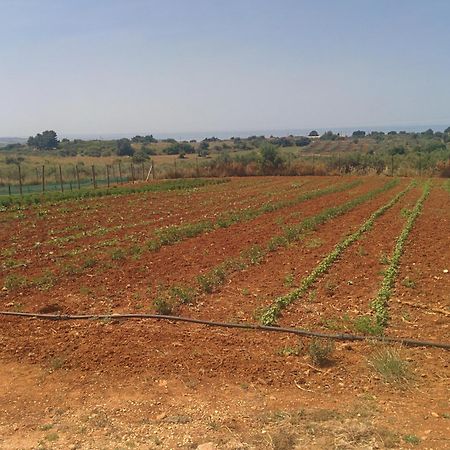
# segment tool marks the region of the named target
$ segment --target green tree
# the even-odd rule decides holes
[[[336,134],[335,134],[331,131],[327,131],[319,138],[322,140],[329,140],[333,141],[337,139],[340,136]]]
[[[207,140],[203,140],[199,145],[199,147],[197,153],[199,157],[205,157],[209,155],[209,143]]]
[[[303,136],[298,137],[300,138],[296,138],[294,142],[296,146],[301,147],[307,146],[311,143],[311,139],[308,139],[310,138]]]
[[[262,163],[264,168],[279,168],[282,164],[282,160],[277,149],[274,145],[270,144],[265,144],[260,148],[260,152],[262,159]]]
[[[54,149],[58,147],[58,141],[56,132],[52,130],[47,130],[39,133],[35,136],[29,136],[27,143],[30,147],[34,147],[43,150]]]
[[[134,152],[133,148],[131,146],[130,140],[126,138],[124,138],[117,141],[117,155],[120,156],[133,156]]]

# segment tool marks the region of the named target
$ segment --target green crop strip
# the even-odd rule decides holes
[[[338,216],[347,212],[351,209],[364,202],[374,198],[378,195],[395,187],[400,182],[397,180],[391,180],[381,187],[362,195],[339,206],[326,209],[315,216],[307,218],[298,224],[295,229],[295,234],[289,229],[285,230],[283,235],[271,239],[265,248],[257,245],[252,246],[240,252],[239,256],[233,258],[229,258],[206,273],[197,277],[197,286],[195,290],[196,295],[203,293],[211,293],[222,284],[232,273],[244,270],[249,267],[260,264],[268,253],[288,244],[300,240],[302,236],[302,232],[308,231]]]
[[[281,201],[273,204],[266,203],[258,209],[243,209],[220,215],[215,226],[210,222],[211,227],[207,227],[206,221],[193,224],[188,224],[181,226],[175,225],[159,229],[155,233],[161,235],[152,242],[147,243],[150,249],[156,250],[160,248],[164,245],[169,245],[189,237],[193,237],[204,232],[220,227],[227,227],[240,221],[247,221],[258,216],[258,212],[270,212],[306,199],[312,198],[332,192],[340,192],[349,188],[360,184],[361,181],[345,184],[336,188],[330,187],[325,190],[317,190],[303,194],[294,200]],[[92,230],[82,231],[71,235],[52,237],[47,241],[39,244],[50,244],[60,247],[67,243],[89,237],[104,235],[108,233],[139,226],[145,226],[153,224],[156,221],[153,219],[139,222],[135,224],[124,224],[107,227],[98,227]],[[161,245],[158,247],[158,238]]]
[[[390,262],[386,271],[376,298],[372,301],[371,306],[374,313],[376,324],[381,327],[385,327],[388,322],[388,302],[391,296],[399,270],[400,264],[400,259],[404,251],[404,246],[417,218],[421,214],[424,203],[430,192],[430,184],[426,183],[423,190],[423,193],[417,202],[414,208],[409,215],[402,231],[398,237],[396,243],[394,250],[390,258]]]
[[[250,221],[266,213],[274,212],[283,208],[291,207],[305,201],[317,198],[328,194],[342,192],[355,187],[361,184],[362,180],[357,180],[352,182],[339,185],[333,185],[323,189],[318,189],[304,193],[292,199],[267,203],[258,208],[252,209],[244,209],[237,211],[222,214],[214,221],[208,220],[180,225],[174,225],[162,228],[155,231],[156,237],[147,242],[147,248],[151,251],[155,251],[166,245],[172,245],[188,238],[196,237],[203,233],[212,231],[221,228],[227,228],[237,223]]]
[[[264,325],[274,325],[280,315],[282,310],[303,296],[314,283],[324,274],[325,274],[342,253],[365,233],[371,229],[375,221],[382,215],[399,201],[401,197],[407,193],[413,187],[413,182],[407,188],[399,193],[386,204],[374,212],[361,226],[358,230],[337,244],[333,249],[314,269],[310,274],[301,281],[300,287],[286,295],[278,297],[273,304],[263,310],[259,315],[260,322]]]
[[[244,209],[240,212],[233,212],[219,216],[215,223],[210,221],[206,221],[178,226],[165,227],[156,231],[157,238],[149,242],[146,247],[150,250],[157,250],[165,245],[172,245],[182,240],[200,235],[205,232],[220,228],[227,227],[240,221],[248,221],[265,213],[286,207],[311,199],[317,198],[332,193],[341,192],[348,190],[361,184],[362,180],[355,180],[355,181],[338,185],[333,185],[323,189],[318,189],[304,193],[293,199],[272,203],[268,203],[254,210],[250,209]],[[99,243],[93,246],[94,249],[105,247],[110,247],[119,243],[116,239],[110,239]],[[91,236],[104,234],[106,228],[100,228],[91,233],[87,232],[80,232],[74,237]],[[58,245],[72,240],[72,237],[59,237],[50,240],[53,244]],[[136,252],[136,246],[133,246],[129,252],[122,251],[123,258],[127,252],[137,259],[142,253],[139,248]],[[69,256],[76,256],[80,254],[81,250],[75,250],[68,253]],[[75,267],[78,275],[82,273],[86,268],[79,267]],[[74,269],[70,273],[75,274]]]
[[[48,192],[41,194],[26,194],[22,197],[18,196],[13,196],[5,198],[0,198],[0,207],[6,208],[15,206],[17,207],[43,203],[50,202],[56,202],[77,199],[81,199],[114,195],[122,195],[149,192],[161,192],[177,190],[185,190],[229,182],[231,179],[178,179],[132,187],[128,186],[114,187],[107,189],[94,189],[65,192]]]
[[[155,219],[149,219],[129,224],[129,223],[111,226],[109,227],[99,226],[87,231],[83,226],[78,225],[67,227],[65,229],[54,232],[50,230],[49,234],[53,236],[47,241],[41,242],[41,244],[52,244],[58,246],[84,238],[108,234],[106,233],[122,230],[151,225],[155,223]],[[202,203],[205,205],[217,202],[217,199],[212,198]],[[234,202],[234,204],[248,204],[248,198],[244,198],[238,202]],[[69,235],[65,235],[63,234],[73,230],[82,230],[77,233]],[[310,180],[301,185],[302,187],[311,182]],[[264,192],[255,197],[267,195]],[[55,236],[55,233],[62,234],[62,236]],[[38,211],[38,216],[44,213]],[[125,239],[133,239],[127,236]],[[259,185],[256,182],[255,186]],[[272,192],[271,195],[275,195]]]
[[[450,180],[446,180],[448,181],[443,185],[444,189],[448,191],[450,194]]]

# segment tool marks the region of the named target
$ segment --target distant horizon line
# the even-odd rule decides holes
[[[353,131],[362,130],[367,132],[374,131],[393,131],[420,132],[430,128],[434,131],[441,131],[450,126],[450,120],[448,123],[432,124],[410,124],[352,126],[307,127],[299,128],[275,128],[231,130],[218,130],[165,132],[153,132],[149,131],[131,132],[105,133],[77,133],[57,132],[58,138],[100,140],[104,140],[126,138],[130,138],[139,135],[152,135],[157,139],[197,140],[214,137],[221,139],[229,139],[233,137],[245,138],[253,135],[260,136],[272,136],[281,137],[291,135],[306,135],[313,130],[317,131],[321,134],[327,131],[331,131],[336,133],[340,133],[346,136]],[[10,136],[0,136],[0,139],[19,139],[21,140],[28,139],[28,137]]]

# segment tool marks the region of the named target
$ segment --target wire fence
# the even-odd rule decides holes
[[[60,191],[60,192],[110,186],[139,181],[143,181],[155,178],[155,169],[153,161],[143,163],[120,163],[108,165],[53,165],[31,166],[17,164],[10,167],[0,169],[0,196],[7,196]]]

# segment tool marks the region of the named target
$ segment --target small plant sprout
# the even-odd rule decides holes
[[[291,287],[293,285],[294,281],[294,274],[291,272],[290,272],[285,276],[284,281],[283,285],[284,284],[287,287]]]
[[[416,287],[416,283],[411,279],[407,276],[403,279],[402,284],[402,285],[408,288],[412,289]]]

